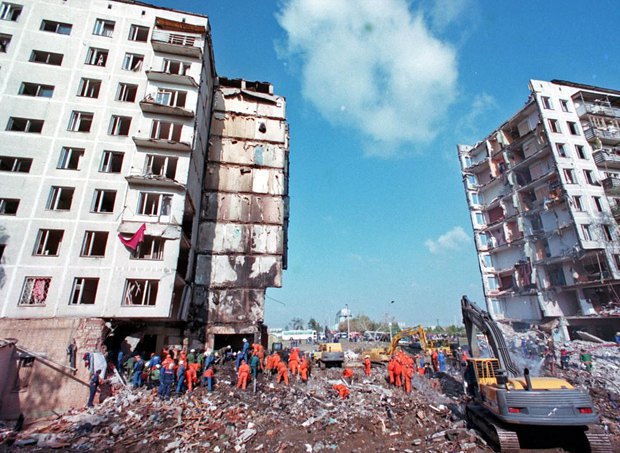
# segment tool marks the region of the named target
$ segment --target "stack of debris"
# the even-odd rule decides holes
[[[63,416],[39,420],[12,437],[13,447],[66,448],[89,450],[121,449],[125,451],[140,451],[146,448],[156,451],[185,451],[198,448],[215,452],[228,451],[304,451],[309,452],[329,450],[350,451],[464,451],[492,451],[475,431],[467,429],[460,410],[461,396],[457,390],[461,385],[448,375],[432,380],[414,377],[414,392],[409,394],[386,385],[383,371],[376,370],[370,378],[358,371],[350,387],[351,395],[347,400],[338,399],[331,386],[340,379],[340,369],[315,370],[307,386],[295,381],[290,386],[276,385],[270,377],[259,375],[257,392],[236,390],[231,376],[221,376],[216,391],[209,393],[200,388],[190,394],[163,401],[147,390],[122,390],[93,409],[75,410]],[[451,390],[451,395],[442,393],[443,388]]]

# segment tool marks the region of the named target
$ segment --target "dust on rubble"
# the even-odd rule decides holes
[[[252,383],[246,391],[235,389],[232,365],[224,364],[218,371],[218,383],[213,393],[199,387],[193,393],[175,397],[169,401],[162,401],[152,391],[123,389],[93,409],[74,410],[61,416],[39,420],[30,424],[11,438],[12,447],[0,444],[0,450],[39,449],[56,449],[139,452],[147,448],[153,451],[185,451],[204,449],[215,452],[234,451],[239,452],[262,451],[269,452],[368,451],[441,452],[450,451],[477,452],[492,451],[475,431],[468,430],[462,416],[462,385],[447,373],[431,380],[416,376],[413,380],[414,391],[410,394],[386,384],[385,367],[377,366],[369,378],[353,363],[355,374],[349,399],[341,400],[331,386],[340,380],[341,369],[313,369],[309,382],[305,385],[293,378],[290,386],[277,385],[271,375],[259,375],[256,395],[252,390]]]

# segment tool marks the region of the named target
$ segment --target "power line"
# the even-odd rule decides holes
[[[267,295],[265,297],[268,299],[272,300],[284,306],[285,306],[287,305],[283,302]]]

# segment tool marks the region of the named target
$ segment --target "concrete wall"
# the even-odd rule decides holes
[[[13,391],[15,380],[15,374],[8,377],[8,386],[5,391],[0,414],[1,418],[16,418],[21,412],[27,417],[37,417],[51,414],[54,411],[63,411],[75,407],[85,407],[88,397],[88,385],[89,373],[81,359],[85,352],[102,351],[103,338],[105,327],[102,320],[91,318],[57,318],[55,319],[0,319],[0,331],[3,337],[17,339],[17,349],[22,348],[45,357],[51,362],[35,359],[28,387],[17,392]],[[66,349],[73,338],[77,342],[77,373],[56,364],[69,365]]]

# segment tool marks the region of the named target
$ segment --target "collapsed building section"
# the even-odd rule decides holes
[[[285,119],[285,99],[274,95],[271,84],[220,78],[214,94],[214,103],[200,222],[196,265],[194,302],[199,309],[195,310],[199,322],[205,322],[207,347],[218,348],[229,345],[238,348],[244,337],[256,341],[267,341],[266,328],[263,324],[266,288],[282,285],[282,271],[286,268],[288,212],[288,125]]]
[[[464,184],[472,222],[488,310],[495,318],[528,323],[550,323],[557,332],[568,336],[570,330],[587,330],[609,340],[620,328],[620,237],[618,227],[620,200],[620,163],[620,91],[556,80],[550,82],[532,80],[530,84],[531,96],[519,112],[476,145],[458,145]]]

